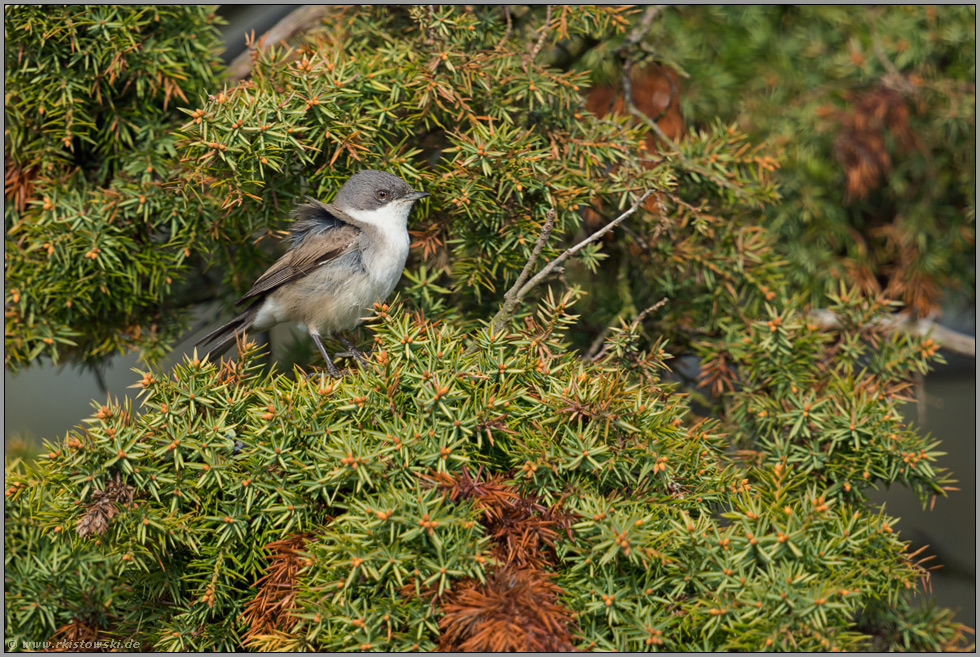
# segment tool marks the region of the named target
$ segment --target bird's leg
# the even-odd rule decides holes
[[[332,361],[328,353],[321,342],[318,332],[308,327],[309,332],[320,352],[331,375],[336,378],[340,378],[341,375],[339,371]]]
[[[338,333],[337,337],[348,350],[351,355],[353,355],[360,365],[365,366],[367,365],[367,361],[363,353],[354,346],[346,337]]]

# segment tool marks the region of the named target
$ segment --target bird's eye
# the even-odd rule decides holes
[[[385,190],[379,190],[376,192],[376,196],[379,200],[384,201],[388,196],[388,192]]]

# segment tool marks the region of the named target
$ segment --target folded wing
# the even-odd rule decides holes
[[[307,203],[297,207],[293,214],[294,222],[291,228],[292,248],[276,261],[253,285],[251,289],[235,303],[239,305],[251,299],[264,296],[287,283],[307,275],[313,270],[347,253],[354,248],[355,242],[361,231],[346,221],[347,216],[332,205],[309,199]]]

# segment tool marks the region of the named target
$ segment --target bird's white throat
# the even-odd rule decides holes
[[[374,210],[359,210],[346,207],[342,208],[344,212],[357,221],[380,229],[386,233],[390,230],[407,230],[407,219],[412,206],[412,201],[397,200],[387,204],[381,208]]]
[[[350,217],[363,225],[370,232],[375,232],[364,244],[364,253],[362,257],[362,264],[379,287],[377,291],[384,298],[395,286],[401,276],[409,251],[410,240],[407,229],[407,220],[413,202],[405,200],[396,200],[376,210],[368,211],[342,208]]]

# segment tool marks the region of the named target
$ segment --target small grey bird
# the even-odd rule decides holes
[[[430,194],[414,190],[400,178],[384,171],[364,170],[355,174],[344,183],[330,204],[311,199],[294,210],[290,235],[293,245],[253,285],[235,304],[240,305],[251,300],[252,304],[239,315],[201,340],[198,346],[221,338],[208,354],[219,354],[236,341],[236,335],[249,329],[264,330],[283,322],[296,322],[310,333],[332,375],[340,374],[319,338],[355,328],[375,302],[384,301],[400,279],[409,252],[408,215],[414,202]],[[359,353],[345,337],[337,336],[354,355]]]

